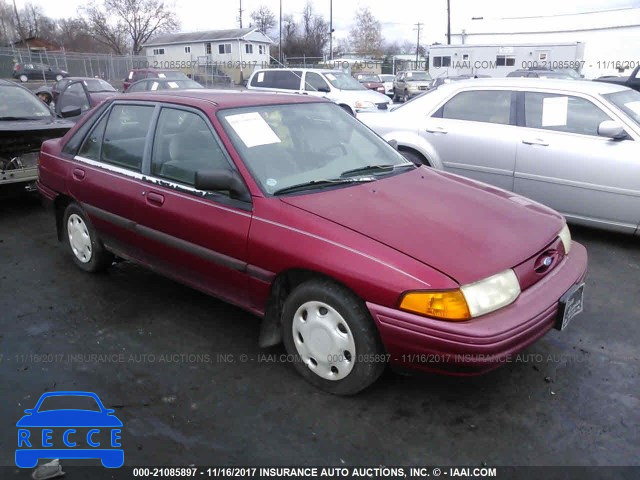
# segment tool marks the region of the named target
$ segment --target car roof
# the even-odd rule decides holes
[[[279,71],[297,71],[310,72],[340,74],[346,73],[340,70],[319,68],[306,68],[303,67],[299,68],[273,68],[255,69],[254,74],[257,72],[274,71],[274,72]]]
[[[486,87],[536,88],[544,88],[569,91],[588,94],[604,94],[617,92],[628,88],[621,85],[612,84],[587,80],[561,79],[549,79],[516,77],[500,78],[492,77],[494,78],[478,78],[466,80],[462,80],[454,83],[446,84],[439,88],[461,89],[467,86],[472,86],[477,88]]]
[[[282,104],[287,103],[334,103],[322,98],[311,96],[286,93],[238,90],[190,89],[183,90],[169,90],[150,92],[140,92],[120,94],[112,99],[117,100],[124,100],[128,101],[135,100],[159,101],[159,96],[163,97],[162,101],[184,105],[197,106],[209,106],[213,105],[218,109]]]

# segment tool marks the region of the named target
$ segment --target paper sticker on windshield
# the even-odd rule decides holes
[[[264,72],[259,72],[257,77],[257,81],[258,83],[262,83],[264,80]]]
[[[542,123],[541,127],[560,126],[567,126],[568,97],[549,97],[543,99]]]
[[[154,91],[158,89],[159,83],[157,82],[153,82],[151,88],[152,91]]]
[[[637,115],[640,115],[640,101],[635,101],[631,102],[625,103],[625,107],[626,107],[632,111]]]
[[[168,82],[168,85],[172,88],[176,89],[179,88],[178,84],[175,82]]]
[[[166,78],[166,75],[163,73],[159,73],[158,76],[160,78]]]
[[[227,121],[246,146],[249,148],[257,146],[278,143],[282,141],[263,118],[256,112],[239,114],[226,117]]]

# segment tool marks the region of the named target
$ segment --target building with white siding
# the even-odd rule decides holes
[[[254,28],[217,30],[208,31],[161,34],[144,45],[146,55],[154,60],[150,61],[152,66],[182,70],[188,73],[198,67],[210,66],[229,75],[237,84],[250,75],[255,68],[267,67],[270,62],[270,47],[273,43],[271,39]]]
[[[463,23],[458,31],[452,34],[452,44],[477,45],[498,45],[506,47],[525,44],[529,45],[542,44],[580,43],[584,45],[582,73],[589,79],[602,75],[627,75],[640,61],[640,8],[630,7],[624,8],[549,16],[538,16],[507,18],[485,18],[470,19]],[[554,58],[549,56],[547,60],[553,64]],[[495,74],[492,76],[505,76],[502,74]]]

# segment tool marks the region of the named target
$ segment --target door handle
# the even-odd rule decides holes
[[[532,145],[545,146],[550,145],[543,140],[538,138],[535,139],[523,139],[522,142],[523,144]]]
[[[164,201],[164,196],[160,194],[153,192],[147,192],[146,197],[147,203],[151,204],[155,206],[159,206],[163,205]]]
[[[77,168],[74,168],[72,172],[73,177],[77,180],[83,180],[85,177],[85,171],[81,169]]]
[[[437,133],[442,134],[446,134],[449,132],[448,131],[441,127],[436,127],[430,128],[432,127],[428,127],[424,129],[426,130],[425,131],[429,133],[433,133],[435,134]]]

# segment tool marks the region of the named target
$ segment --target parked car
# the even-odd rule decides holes
[[[394,81],[394,93],[393,100],[405,102],[425,91],[429,90],[429,86],[432,79],[429,73],[425,71],[404,71],[397,74]]]
[[[70,75],[68,72],[57,67],[39,63],[15,63],[13,70],[13,78],[18,79],[23,83],[29,80],[59,80]]]
[[[532,69],[521,69],[510,72],[506,76],[510,78],[515,77],[540,78],[560,79],[569,80],[577,80],[581,78],[579,74],[572,70],[558,70],[536,69],[530,68]]]
[[[307,95],[323,97],[335,102],[351,114],[361,111],[383,109],[387,109],[391,102],[389,98],[381,93],[369,90],[348,74],[341,71],[302,68],[300,69],[259,69],[254,71],[247,84],[248,90],[273,91],[287,93],[298,93]]]
[[[354,78],[369,90],[373,90],[385,94],[385,90],[384,85],[378,75],[370,73],[358,73],[354,74]]]
[[[72,121],[76,121],[88,111],[106,99],[111,97],[119,93],[113,86],[104,80],[90,77],[74,77],[66,84],[58,95],[55,101],[55,112],[57,116],[68,119]]]
[[[454,76],[441,76],[436,78],[432,80],[429,86],[429,90],[430,89],[436,88],[443,84],[452,82],[472,79],[477,78],[491,78],[487,75],[477,74],[475,75],[465,74],[462,75]]]
[[[49,108],[36,96],[29,90],[11,81],[0,80],[0,147],[0,186],[5,186],[11,184],[32,189],[38,176],[37,159],[41,144],[44,140],[62,136],[71,128],[72,124],[55,118]]]
[[[187,75],[180,71],[172,70],[166,70],[151,68],[143,68],[130,70],[123,82],[123,91],[126,92],[130,85],[140,80],[147,78],[169,79],[176,80],[186,80],[190,78]]]
[[[493,78],[451,83],[432,90],[387,114],[375,116],[362,114],[358,117],[386,139],[396,139],[405,156],[416,162],[485,182],[539,201],[561,212],[572,222],[629,233],[640,233],[640,143],[640,94],[625,87],[597,82],[514,78],[502,79]]]
[[[189,89],[200,89],[204,88],[201,84],[193,80],[187,79],[188,80],[172,79],[143,79],[131,84],[127,90],[127,93],[162,90]]]
[[[93,93],[112,92],[117,92],[117,90],[108,82],[102,79],[94,77],[67,77],[58,81],[51,87],[43,87],[45,88],[49,88],[52,96],[53,104],[57,101],[60,94],[65,88],[68,85],[72,82],[81,81],[88,91]]]
[[[395,75],[389,74],[383,74],[379,75],[380,78],[383,83],[385,90],[385,94],[388,96],[393,97],[394,93],[393,87],[393,83],[395,78]]]
[[[334,394],[353,394],[373,383],[389,361],[397,366],[449,372],[479,373],[494,368],[553,328],[562,329],[582,308],[582,285],[587,263],[586,249],[572,240],[564,219],[553,210],[510,193],[456,176],[412,164],[374,133],[334,103],[313,96],[185,90],[178,96],[168,91],[121,95],[99,106],[62,139],[45,142],[41,150],[39,190],[54,212],[59,235],[74,262],[82,271],[93,272],[110,267],[114,256],[130,259],[263,317],[260,344],[264,347],[283,342],[296,370],[311,383]]]
[[[617,77],[613,76],[609,76],[601,77],[594,80],[596,81],[609,83],[626,86],[640,92],[640,65],[638,65],[632,72],[629,76],[623,76]]]

